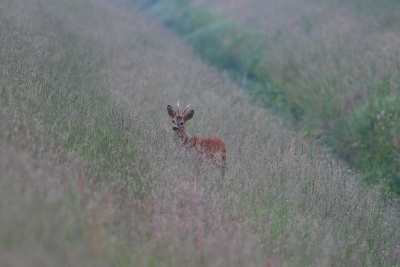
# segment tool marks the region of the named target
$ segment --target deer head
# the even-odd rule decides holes
[[[182,113],[183,114],[180,114],[179,105],[179,100],[177,103],[177,112],[169,105],[167,106],[167,110],[169,115],[172,119],[173,127],[172,127],[174,131],[179,132],[184,132],[185,130],[185,123],[192,118],[194,114],[194,110],[190,110],[190,111],[186,113],[187,109],[189,108],[190,104],[186,107]]]

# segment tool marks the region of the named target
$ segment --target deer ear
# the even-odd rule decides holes
[[[176,113],[174,109],[169,105],[168,104],[167,109],[168,113],[171,118],[174,118],[176,115]]]
[[[184,115],[184,120],[186,121],[190,120],[193,116],[194,114],[194,110],[191,110]]]

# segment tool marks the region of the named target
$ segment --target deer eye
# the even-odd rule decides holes
[[[179,123],[182,125],[183,125],[183,122]]]
[[[173,123],[175,123],[175,120],[172,120]]]

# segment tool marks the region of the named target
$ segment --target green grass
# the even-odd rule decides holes
[[[187,40],[202,56],[213,64],[221,68],[226,68],[245,73],[249,72],[253,73],[256,70],[258,63],[263,56],[264,50],[261,44],[261,33],[243,31],[233,20],[221,18],[211,11],[205,9],[195,10],[191,9],[188,4],[191,1],[181,1],[159,1],[148,3],[142,1],[137,5],[148,8],[151,13],[158,17],[165,23],[173,28]]]
[[[0,3],[0,31],[2,38],[0,61],[0,266],[265,266],[270,262],[272,266],[397,266],[400,253],[398,245],[400,240],[398,199],[390,193],[382,194],[386,187],[377,185],[368,187],[359,182],[361,178],[333,158],[321,147],[317,147],[260,108],[252,105],[248,98],[229,77],[207,66],[181,41],[168,30],[145,14],[108,1],[9,1]],[[190,102],[196,114],[187,126],[191,134],[206,137],[212,133],[222,138],[228,147],[228,171],[223,179],[217,167],[210,167],[175,142],[166,108],[168,104],[174,105],[178,99],[183,105]],[[386,102],[383,97],[381,102],[374,102],[365,109],[381,108]]]
[[[396,148],[399,144],[397,133],[400,131],[396,122],[399,112],[397,104],[399,100],[397,95],[384,95],[373,97],[366,103],[358,108],[350,119],[348,130],[348,134],[349,138],[344,141],[349,144],[345,147],[352,147],[352,149],[348,149],[347,152],[351,161],[360,168],[367,165],[377,172],[381,173],[382,179],[386,180],[388,184],[392,184],[397,193],[400,193],[398,190],[399,183],[398,179],[390,180],[394,175],[396,178],[399,172],[398,155]],[[390,87],[387,84],[381,87]]]

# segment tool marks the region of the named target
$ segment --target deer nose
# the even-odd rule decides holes
[[[174,131],[178,131],[179,129],[179,127],[174,125],[173,128]]]

